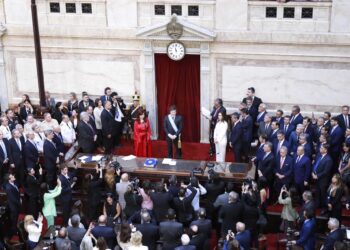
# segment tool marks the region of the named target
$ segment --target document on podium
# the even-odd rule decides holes
[[[211,112],[207,109],[205,107],[201,107],[201,111],[202,115],[206,117],[207,119],[211,119],[211,115],[210,114]]]

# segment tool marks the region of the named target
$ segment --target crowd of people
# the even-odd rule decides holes
[[[234,113],[228,118],[222,99],[216,99],[210,117],[210,154],[215,154],[217,163],[224,162],[228,146],[232,151],[236,162],[252,162],[256,170],[255,178],[246,180],[241,187],[222,181],[217,173],[210,172],[206,183],[200,183],[194,175],[179,183],[174,175],[167,181],[155,183],[133,179],[116,164],[106,168],[96,167],[94,174],[87,174],[83,180],[77,180],[77,167],[71,170],[63,163],[66,150],[77,141],[82,153],[95,153],[96,149],[107,154],[113,153],[114,148],[121,145],[121,136],[128,131],[133,133],[135,156],[148,157],[152,155],[150,122],[137,94],[132,97],[133,103],[128,108],[120,96],[107,87],[102,96],[93,101],[85,91],[80,102],[75,93],[70,93],[68,102],[57,102],[46,91],[46,105],[48,109],[42,120],[37,118],[35,108],[26,94],[16,110],[7,109],[0,119],[0,165],[1,185],[6,192],[9,221],[8,237],[18,233],[18,218],[20,213],[24,213],[24,228],[28,235],[26,244],[29,249],[35,249],[39,243],[45,220],[48,227],[56,225],[57,217],[56,201],[62,214],[62,224],[55,240],[56,249],[155,249],[159,246],[163,249],[211,249],[212,228],[220,240],[218,245],[223,249],[243,249],[258,248],[259,240],[268,222],[266,209],[268,205],[277,202],[283,205],[281,231],[300,230],[300,238],[289,243],[299,245],[307,249],[315,249],[316,209],[321,207],[321,215],[330,217],[328,225],[331,231],[324,244],[324,249],[332,249],[333,245],[342,246],[343,235],[340,231],[343,207],[349,208],[350,198],[343,203],[343,197],[349,197],[350,177],[350,118],[348,106],[342,106],[341,114],[333,116],[327,111],[319,118],[302,116],[299,105],[293,106],[291,115],[285,115],[281,109],[272,114],[267,111],[268,106],[255,96],[255,88],[248,88],[246,97]],[[182,117],[177,112],[175,106],[170,106],[168,115],[164,118],[164,129],[168,146],[168,158],[181,158]],[[86,206],[79,200],[73,203],[73,191],[78,181],[87,194]],[[295,204],[300,204],[301,212],[296,211]]]

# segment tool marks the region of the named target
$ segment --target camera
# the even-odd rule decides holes
[[[130,181],[130,182],[132,185],[134,190],[137,190],[139,187],[140,181],[136,176],[135,178]]]
[[[115,168],[115,170],[121,170],[122,168],[122,167],[118,161],[116,159],[114,162],[113,160],[110,164],[110,168],[111,167]]]

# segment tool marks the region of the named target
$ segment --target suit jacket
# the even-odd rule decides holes
[[[115,126],[116,128],[116,122],[113,114],[111,110],[109,113],[106,109],[103,109],[101,113],[101,114],[102,132],[104,136],[110,135],[114,136],[116,132]]]
[[[293,158],[287,155],[284,160],[282,168],[280,167],[281,161],[281,157],[279,156],[277,157],[274,172],[285,176],[285,178],[281,179],[279,179],[276,175],[275,179],[279,181],[286,185],[290,184],[291,182],[293,167]]]
[[[60,133],[58,134],[54,133],[53,143],[54,142],[56,146],[56,147],[59,152],[60,153],[64,153],[65,149],[64,143],[63,142],[63,138],[61,134]]]
[[[84,102],[82,99],[79,103],[78,108],[79,113],[84,112],[82,111],[86,111],[86,109],[88,106],[92,106],[93,108],[95,107],[94,102],[90,99],[89,98],[88,105],[87,107],[84,106]]]
[[[253,106],[257,111],[259,106],[262,102],[262,99],[258,97],[254,96],[252,104],[252,108]],[[246,99],[248,98],[243,98],[242,102],[246,103]]]
[[[101,101],[103,106],[104,106],[107,101],[110,101],[112,104],[112,100],[111,96],[102,95],[100,98]]]
[[[91,232],[97,240],[99,237],[103,237],[106,241],[108,246],[108,248],[113,249],[113,248],[115,245],[116,240],[116,236],[113,228],[105,226],[102,226],[98,225],[93,228]]]
[[[294,182],[298,184],[302,184],[304,181],[309,182],[311,174],[311,163],[310,158],[305,155],[304,155],[300,158],[298,162],[296,162],[298,155],[294,155],[293,162],[293,168],[294,178]]]
[[[7,197],[7,201],[8,207],[9,207],[11,212],[19,213],[21,207],[20,198],[20,193],[18,187],[17,189],[12,185],[9,183],[8,182],[5,186],[5,189]]]
[[[262,120],[259,124],[258,132],[258,136],[260,136],[264,134],[267,135],[268,139],[272,131],[271,124],[270,122],[267,127],[266,129],[266,125],[268,125],[263,121]]]
[[[232,147],[235,148],[241,148],[242,146],[243,134],[243,130],[242,123],[238,121],[236,125],[232,125],[230,137],[230,142],[232,143]]]
[[[248,110],[248,114],[252,117],[253,121],[255,121],[257,117],[258,113],[258,109],[252,106],[249,108],[247,107]]]
[[[33,197],[39,197],[40,195],[40,185],[42,180],[42,176],[39,176],[39,178],[35,178],[37,177],[31,175],[27,175],[26,181],[27,183],[26,192],[28,196]]]
[[[24,106],[23,105],[20,109],[20,119],[21,117],[22,121],[26,121],[28,114],[30,114],[34,113],[34,110],[32,111],[29,110],[28,113],[26,107]]]
[[[277,140],[276,139],[273,145],[273,151],[275,156],[277,157],[279,154],[278,149],[280,148],[278,147],[280,142]],[[289,143],[285,138],[281,146],[279,147],[281,148],[283,146],[287,147],[288,151],[288,155],[290,152],[290,145]]]
[[[259,128],[261,122],[264,122],[264,118],[267,113],[265,110],[264,112],[260,113],[258,113],[255,121],[255,125],[256,123]]]
[[[149,250],[156,250],[156,244],[159,238],[159,231],[158,226],[154,225],[150,223],[142,223],[144,224],[140,224],[136,225],[136,229],[142,233],[142,244],[148,247]]]
[[[185,245],[183,246],[179,246],[174,249],[175,250],[196,250],[196,246],[192,245]]]
[[[338,120],[338,123],[340,127],[341,127],[344,132],[345,132],[346,128],[349,128],[350,124],[350,115],[347,115],[348,119],[348,127],[346,127],[345,120],[343,114],[341,114],[337,116]]]
[[[311,160],[312,156],[312,148],[311,144],[307,143],[303,145],[299,144],[299,145],[304,147],[304,154],[310,158]],[[296,151],[293,153],[296,154]]]
[[[235,226],[238,221],[242,221],[243,218],[244,208],[243,204],[239,201],[235,201],[237,202],[228,203],[221,207],[219,214],[219,218],[223,219],[222,220],[222,225],[221,229],[222,233],[227,234],[228,230],[234,230]]]
[[[235,239],[239,242],[240,246],[241,246],[245,249],[250,249],[251,241],[251,235],[249,230],[245,230],[245,231],[238,233],[235,235]]]
[[[157,221],[160,222],[164,220],[165,220],[167,212],[170,207],[171,202],[172,200],[172,196],[170,193],[166,192],[152,192],[151,194],[150,192],[150,197],[153,202],[153,208],[155,215]]]
[[[203,234],[210,238],[211,234],[212,227],[212,223],[211,220],[207,219],[203,219],[199,218],[200,219],[191,222],[190,226],[195,225],[199,226],[198,227],[198,232]]]
[[[329,132],[331,128],[331,124],[330,120],[327,120],[326,122],[325,120],[324,127],[328,128],[328,130]]]
[[[316,211],[316,207],[315,204],[313,200],[311,200],[306,203],[304,203],[300,210],[299,215],[299,224],[302,226],[305,220],[304,213],[304,211],[313,211],[315,215]]]
[[[340,153],[342,148],[342,144],[344,140],[344,132],[340,127],[340,126],[335,127],[337,128],[332,129],[329,131],[330,135],[330,151],[334,153]]]
[[[44,157],[45,169],[51,171],[53,171],[55,168],[56,170],[56,165],[57,157],[59,156],[59,152],[53,142],[50,142],[50,141],[46,139],[44,142],[44,145],[43,149],[44,153]]]
[[[285,138],[288,140],[290,137],[291,133],[295,130],[295,126],[291,124],[288,125],[284,125],[279,128],[285,133]]]
[[[243,132],[243,141],[244,143],[248,143],[250,144],[253,138],[253,122],[252,117],[248,116],[244,119],[242,119],[241,126],[242,124]]]
[[[188,223],[192,220],[193,216],[193,212],[192,201],[196,195],[197,191],[197,190],[190,186],[188,188],[191,192],[192,193],[188,196],[187,196],[181,200],[179,197],[175,197],[173,201],[174,207],[177,213],[177,218],[179,222],[184,223]]]
[[[298,145],[299,147],[299,137],[297,133],[295,132],[297,131],[292,131],[294,132],[291,132],[290,136],[288,142],[289,140],[290,146],[290,151],[291,153],[295,153],[297,150]]]
[[[301,113],[300,113],[295,116],[291,116],[290,123],[290,124],[294,125],[295,129],[298,124],[302,124],[303,122],[303,115],[302,117]]]
[[[78,143],[80,147],[84,148],[89,149],[94,147],[94,136],[96,135],[93,129],[90,128],[88,124],[83,121],[79,121],[78,128],[79,135],[78,138]]]
[[[217,112],[215,107],[213,107],[213,108],[210,115],[211,115],[212,119],[211,120],[211,124],[212,126],[213,124],[214,128],[217,121],[219,112],[220,113],[222,113],[225,118],[226,114],[226,110],[225,107],[221,106],[218,110]]]
[[[204,244],[206,240],[206,235],[199,233],[196,235],[192,235],[189,245],[197,246],[196,247],[196,249],[204,249]]]
[[[323,157],[320,154],[315,160],[315,162],[313,167],[313,171],[317,176],[319,185],[322,181],[323,184],[327,185],[328,181],[330,178],[332,167],[332,160],[331,158],[328,154]],[[318,163],[318,167],[316,168],[317,163]]]
[[[72,111],[75,110],[78,112],[79,106],[79,102],[77,100],[73,102],[72,103],[69,99],[67,106],[69,113],[70,115]]]
[[[342,242],[344,237],[343,236],[344,234],[340,228],[339,228],[334,231],[329,233],[329,234],[326,239],[323,246],[323,250],[333,250],[335,242],[339,241]]]
[[[167,134],[168,135],[169,134],[178,136],[182,132],[183,122],[182,116],[176,115],[175,120],[175,124],[177,127],[178,131],[176,133],[172,126],[169,120],[168,115],[164,117],[164,129],[166,137],[168,138]]]
[[[9,143],[7,139],[5,138],[3,138],[3,142],[5,146],[6,154],[7,152],[7,159],[10,159],[10,155],[11,151],[10,153]],[[3,163],[5,159],[5,153],[0,145],[0,167],[1,169],[3,167]]]
[[[72,190],[71,186],[72,182],[71,178],[74,177],[68,174],[68,179],[64,176],[61,173],[58,178],[60,179],[61,183],[62,190],[60,196],[61,201],[66,202],[72,200]]]
[[[259,162],[258,166],[258,170],[260,170],[262,174],[268,181],[272,181],[274,176],[273,177],[273,173],[275,165],[275,161],[273,153],[271,152],[264,158],[260,161]]]
[[[39,154],[38,150],[36,146],[34,146],[35,142],[33,140],[33,144],[31,141],[27,140],[24,146],[24,150],[23,151],[24,155],[24,159],[25,165],[27,168],[35,168],[37,163],[38,163],[39,158]]]
[[[316,144],[319,140],[319,138],[321,134],[321,131],[324,126],[318,127],[315,123],[313,126],[314,131],[313,133],[314,137],[313,140]]]
[[[272,130],[268,138],[268,139],[271,143],[275,143],[276,140],[277,142],[277,135],[278,129],[276,130]]]
[[[284,125],[284,117],[276,118],[278,117],[274,117],[273,116],[272,121],[277,121],[279,124],[279,128],[282,129],[283,129]]]
[[[13,138],[12,137],[9,141],[10,156],[9,161],[10,159],[10,164],[14,164],[16,166],[14,167],[19,167],[23,166],[24,163],[23,154],[24,145],[20,139],[21,147],[21,149],[19,148],[17,143],[15,139]]]
[[[303,247],[304,249],[305,250],[314,250],[315,248],[316,239],[315,238],[315,231],[316,223],[314,218],[313,218],[304,222],[304,223],[300,232],[300,237],[296,242],[296,244]]]
[[[160,237],[163,242],[163,250],[172,250],[176,247],[180,245],[180,239],[183,232],[183,226],[181,223],[174,221],[164,221],[159,224]]]

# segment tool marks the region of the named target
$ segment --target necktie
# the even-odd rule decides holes
[[[21,144],[21,143],[19,139],[16,139],[17,144],[20,150],[21,151],[22,151]]]
[[[290,122],[294,122],[293,121],[295,118],[295,116],[292,116],[292,118]]]
[[[30,141],[34,146],[38,151],[38,149],[36,143],[34,141],[30,140]]]
[[[279,152],[281,147],[282,142],[281,140],[278,144],[277,150],[277,154]]]
[[[42,140],[42,135],[41,137],[40,133],[37,133],[41,140]]]
[[[268,129],[268,126],[270,125],[266,124],[265,127],[265,131],[269,130]]]
[[[7,159],[8,157],[7,158],[7,153],[6,148],[3,141],[1,139],[0,144],[0,145],[4,153],[4,158]]]
[[[348,116],[344,115],[344,119],[346,128],[348,128],[349,123],[348,120]]]
[[[268,155],[268,153],[265,153],[264,158],[263,156],[263,161]]]
[[[322,155],[316,162],[314,166],[313,171],[313,172],[317,173],[316,172],[321,161],[323,157]]]
[[[18,193],[19,191],[19,190],[17,186],[13,183],[10,184],[17,190]]]
[[[285,125],[284,128],[284,132],[286,133],[288,129],[288,125]]]
[[[94,135],[95,135],[95,132],[92,126],[88,123],[86,123]]]
[[[298,163],[300,159],[300,156],[298,156],[296,160],[296,163]]]
[[[282,168],[284,163],[284,157],[281,157],[280,166],[280,168]]]

